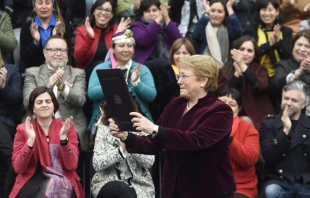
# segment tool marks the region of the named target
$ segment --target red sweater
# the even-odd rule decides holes
[[[255,171],[255,165],[258,159],[259,155],[259,135],[256,129],[250,124],[242,120],[238,116],[234,120],[234,125],[237,119],[237,126],[232,126],[236,128],[235,132],[232,131],[233,140],[230,145],[230,153],[232,161],[232,165],[236,184],[237,189],[236,192],[247,196],[250,198],[256,198],[258,194],[257,189],[257,177]]]
[[[90,64],[94,57],[96,53],[101,33],[101,29],[94,27],[93,26],[94,34],[94,38],[92,38],[88,35],[86,31],[85,26],[82,26],[77,28],[76,33],[74,45],[74,58],[76,63],[76,67],[79,68],[84,69]],[[105,43],[108,50],[111,46],[111,41],[113,36],[116,31],[118,26],[114,25],[113,29],[107,29],[105,32]]]

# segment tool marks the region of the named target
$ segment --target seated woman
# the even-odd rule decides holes
[[[155,100],[150,104],[150,109],[154,122],[157,122],[164,108],[169,102],[173,97],[177,97],[180,93],[179,86],[177,83],[176,76],[179,74],[178,65],[182,57],[186,57],[195,54],[195,50],[190,40],[186,38],[180,38],[175,41],[171,47],[170,52],[170,61],[161,59],[154,59],[145,63],[145,64],[150,70],[153,76],[157,93]]]
[[[256,198],[258,194],[257,187],[258,180],[256,174],[255,165],[258,160],[259,154],[259,135],[257,130],[250,124],[242,120],[238,115],[238,114],[242,107],[241,102],[241,97],[240,93],[236,90],[231,88],[226,88],[218,94],[218,98],[225,103],[230,106],[233,112],[234,118],[230,137],[231,141],[229,148],[232,161],[232,165],[236,183],[237,190],[234,194],[234,198]]]
[[[281,100],[281,95],[283,87],[289,82],[295,79],[303,80],[310,86],[310,80],[305,80],[310,77],[310,30],[304,30],[299,32],[298,32],[292,40],[291,44],[292,50],[292,55],[290,59],[281,61],[276,64],[276,72],[274,77],[272,81],[272,86],[278,94],[277,101],[278,105],[277,109],[279,113],[281,110],[280,104]]]
[[[140,5],[140,7],[136,15],[136,22],[132,24],[131,28],[134,34],[134,38],[136,42],[134,59],[136,62],[144,64],[146,60],[151,60],[156,58],[160,58],[169,59],[169,51],[172,45],[175,40],[182,37],[180,33],[176,24],[170,18],[168,12],[170,7],[165,4],[160,4],[159,0],[143,0]]]
[[[100,108],[102,107],[104,100],[104,95],[97,75],[96,70],[101,69],[105,69],[120,68],[124,73],[124,77],[128,85],[129,90],[131,95],[138,104],[140,110],[144,115],[150,119],[152,119],[149,109],[148,104],[154,100],[156,96],[156,90],[151,72],[149,70],[146,66],[139,64],[131,60],[133,56],[134,52],[135,41],[133,38],[131,30],[128,29],[124,32],[120,32],[115,34],[112,39],[112,47],[111,60],[98,65],[94,69],[90,77],[88,88],[88,95],[90,99],[94,101],[92,116],[91,121],[89,125],[89,131],[94,124],[96,118],[100,121],[98,116],[100,113]],[[92,129],[92,135],[95,135],[95,131]]]
[[[255,128],[259,129],[261,120],[268,114],[273,114],[274,110],[268,95],[269,82],[269,78],[267,70],[265,67],[259,64],[259,58],[260,60],[259,51],[255,39],[251,36],[246,35],[241,37],[235,41],[233,50],[231,50],[232,57],[223,67],[220,73],[219,80],[219,92],[226,87],[236,88],[241,94],[241,96],[243,103],[243,111],[240,113],[247,115],[253,120]]]
[[[154,198],[155,196],[154,186],[150,170],[154,162],[154,156],[150,155],[134,154],[127,153],[125,144],[118,139],[112,136],[108,127],[109,123],[108,120],[111,116],[106,101],[103,106],[103,111],[102,124],[99,125],[95,140],[93,162],[93,166],[96,172],[91,183],[91,190],[95,198],[149,198]],[[132,98],[132,101],[135,111],[139,112],[137,103]],[[143,132],[141,133],[134,133],[138,135],[147,135]]]
[[[242,35],[243,30],[239,21],[232,7],[233,7],[235,0],[229,0],[225,6],[224,0],[212,0],[209,2],[203,1],[204,8],[205,10],[204,14],[200,19],[196,27],[193,32],[193,36],[198,46],[197,53],[202,54],[210,55],[212,57],[218,62],[220,67],[226,62],[229,54],[230,45],[232,41]]]
[[[19,69],[20,73],[24,73],[27,68],[35,66],[39,66],[45,62],[45,58],[43,54],[43,50],[46,42],[49,37],[53,35],[59,35],[66,39],[68,46],[71,46],[70,41],[71,37],[69,33],[69,28],[65,29],[66,27],[63,19],[61,15],[59,10],[58,5],[55,0],[34,0],[34,17],[22,27],[20,35],[20,58]],[[69,52],[69,61],[71,56]]]
[[[251,35],[257,40],[261,55],[260,64],[267,68],[269,77],[273,77],[275,73],[275,63],[283,59],[290,57],[291,53],[289,47],[292,37],[292,31],[289,27],[282,26],[282,18],[280,14],[280,6],[277,0],[260,0],[256,2],[255,9],[255,20],[252,26],[253,28],[246,33]]]
[[[65,122],[57,120],[53,116],[58,109],[59,105],[52,89],[44,87],[36,87],[30,95],[28,109],[33,115],[35,119],[31,121],[27,116],[25,123],[18,125],[14,141],[14,147],[12,161],[13,168],[18,175],[15,182],[13,189],[9,197],[27,198],[40,197],[55,197],[61,193],[66,198],[76,197],[80,198],[84,197],[83,189],[80,183],[80,179],[75,170],[78,165],[78,158],[79,154],[77,133],[73,124],[73,118],[67,118]]]
[[[111,0],[97,0],[93,5],[91,9],[90,17],[87,17],[85,21],[85,25],[77,28],[76,33],[74,44],[74,57],[76,64],[77,68],[85,69],[86,77],[86,82],[88,83],[89,78],[95,66],[105,61],[105,58],[109,49],[111,45],[111,41],[112,37],[116,31],[121,31],[129,27],[130,20],[122,21],[119,26],[115,24],[115,3]]]

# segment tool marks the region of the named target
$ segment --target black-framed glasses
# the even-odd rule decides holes
[[[46,48],[44,49],[48,51],[52,54],[56,54],[58,51],[62,54],[64,54],[68,53],[68,49],[66,48]]]
[[[178,81],[180,79],[185,79],[194,75],[179,74],[176,75],[176,80]]]
[[[97,7],[96,10],[100,12],[104,12],[108,14],[110,14],[112,11],[112,9],[110,9],[106,8],[106,9],[102,7]]]

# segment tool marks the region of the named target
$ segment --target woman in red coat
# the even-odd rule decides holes
[[[231,138],[231,142],[229,148],[232,161],[232,165],[237,189],[234,194],[234,198],[256,198],[258,194],[257,189],[257,179],[255,165],[258,160],[259,152],[259,136],[257,130],[250,124],[246,122],[239,118],[238,113],[241,108],[241,98],[240,94],[237,90],[230,88],[226,88],[221,92],[219,93],[218,98],[231,107],[233,114],[234,118],[232,127]]]
[[[57,197],[61,194],[63,198],[84,198],[84,194],[83,189],[80,183],[80,179],[75,170],[78,165],[78,157],[79,155],[77,134],[73,124],[73,118],[68,118],[65,122],[55,119],[53,115],[58,109],[59,105],[53,93],[53,90],[45,87],[38,87],[32,91],[29,100],[28,110],[35,115],[35,119],[30,122],[30,117],[27,117],[25,123],[18,125],[14,141],[12,164],[15,171],[18,174],[12,191],[8,198]]]
[[[225,64],[220,72],[219,77],[219,91],[223,90],[225,87],[229,87],[237,89],[240,92],[243,103],[243,109],[240,115],[247,115],[253,120],[255,128],[259,129],[261,120],[269,114],[274,114],[274,109],[268,96],[269,80],[267,69],[263,66],[259,64],[260,57],[259,54],[259,49],[255,40],[252,36],[243,36],[235,41],[233,50],[231,50],[231,59]]]

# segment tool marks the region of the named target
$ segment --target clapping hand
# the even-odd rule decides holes
[[[309,3],[304,7],[303,11],[306,12],[310,12],[310,3]]]
[[[85,22],[85,28],[88,35],[92,38],[94,38],[94,31],[90,24],[89,17],[86,17]]]
[[[120,23],[118,25],[117,32],[122,32],[129,28],[130,26],[131,21],[129,17],[125,20],[124,19],[122,16]]]
[[[4,67],[3,66],[0,70],[0,88],[3,89],[5,87],[6,83],[7,69]]]
[[[52,33],[53,37],[55,35],[60,35],[61,34],[61,30],[63,26],[64,25],[60,22],[62,21],[58,21],[57,20],[56,25],[53,29]]]
[[[203,5],[205,12],[208,12],[209,13],[211,8],[210,7],[210,2],[207,0],[203,0]]]
[[[170,6],[166,4],[162,4],[160,5],[160,9],[162,17],[162,18],[166,25],[168,25],[170,21],[169,12]]]
[[[290,106],[289,108],[286,104],[281,118],[281,119],[283,126],[283,130],[286,135],[289,135],[290,130],[292,125],[291,121],[289,117],[289,110]]]
[[[134,82],[135,82],[139,79],[141,70],[141,66],[139,63],[138,66],[134,68],[134,69],[131,76],[131,81]]]
[[[62,69],[57,69],[55,73],[56,73],[57,77],[57,83],[56,84],[58,88],[62,86],[63,86],[64,82],[63,78],[64,76],[64,70]]]
[[[270,36],[269,41],[271,46],[272,46],[279,42],[280,40],[280,28],[281,28],[279,24],[276,24],[274,27],[272,34]]]
[[[73,122],[73,117],[71,116],[65,120],[65,122],[60,131],[60,140],[65,140],[67,138],[67,134],[68,130]]]
[[[30,122],[30,118],[28,115],[25,121],[25,130],[28,138],[27,143],[28,146],[33,147],[34,142],[35,140],[36,134],[34,130],[33,126]]]
[[[248,66],[244,63],[243,58],[243,57],[240,50],[234,49],[232,51],[231,49],[232,58],[234,61],[238,66],[241,72],[241,76],[243,72],[245,72]]]
[[[33,37],[35,44],[38,44],[40,41],[40,36],[39,29],[37,25],[33,23],[30,28],[31,36]]]

